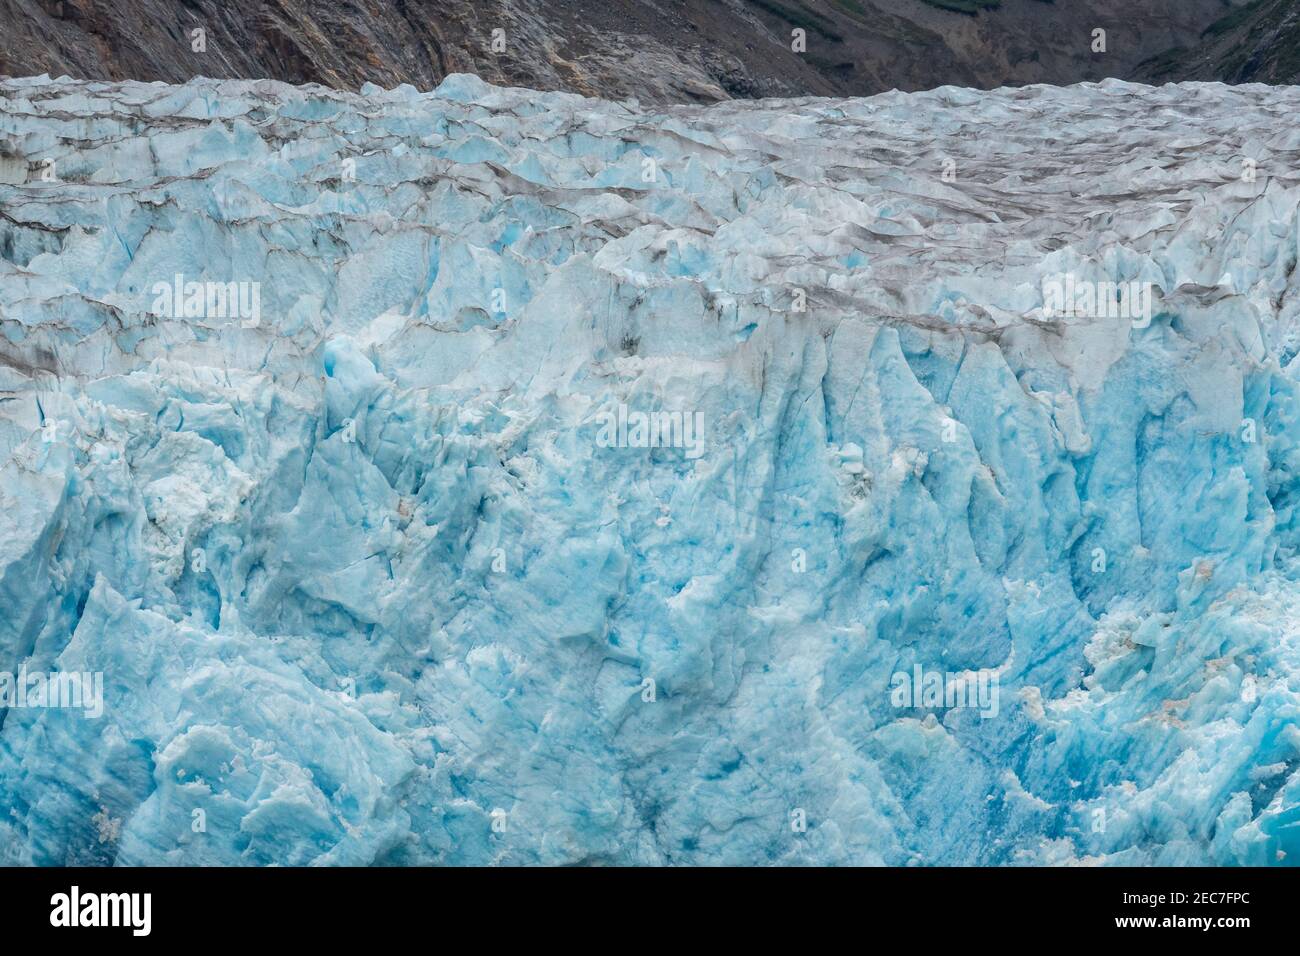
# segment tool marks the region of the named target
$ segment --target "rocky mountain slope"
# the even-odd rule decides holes
[[[0,0],[0,74],[182,82],[193,76],[267,78],[355,90],[368,81],[388,89],[405,82],[427,91],[452,72],[471,72],[496,83],[655,102],[687,102],[795,94],[864,95],[894,88],[913,91],[948,84],[985,88],[1039,82],[1059,84],[1127,75],[1140,63],[1168,49],[1196,44],[1203,30],[1232,8],[1227,0],[1068,0],[605,0],[185,0]],[[1106,51],[1094,50],[1096,29],[1106,30]],[[803,30],[806,49],[795,51],[794,30]]]
[[[1139,65],[1133,74],[1134,79],[1155,83],[1177,80],[1217,80],[1232,83],[1259,82],[1278,84],[1300,83],[1300,0],[1255,0],[1214,23],[1204,31],[1198,42],[1188,47],[1175,47]]]

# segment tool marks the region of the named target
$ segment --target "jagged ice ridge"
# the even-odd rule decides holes
[[[421,864],[440,863],[1295,864],[1300,858],[1300,564],[1296,277],[1300,88],[1104,84],[663,108],[493,87],[457,74],[431,93],[368,88],[358,95],[270,82],[88,83],[39,77],[0,84],[0,670],[103,674],[103,713],[14,705],[0,724],[0,861],[11,863]],[[1149,283],[1152,321],[1046,313],[1045,281]],[[891,681],[915,668],[996,675],[999,712],[891,701]],[[618,408],[702,421],[702,451],[597,439]],[[258,312],[157,305],[174,277],[257,291]]]

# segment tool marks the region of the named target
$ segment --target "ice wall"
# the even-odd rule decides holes
[[[31,704],[0,711],[0,860],[11,863],[1286,864],[1300,861],[1300,664],[1296,279],[1300,88],[1116,84],[669,108],[496,88],[456,75],[432,93],[368,88],[359,96],[271,82],[83,83],[45,78],[0,81],[0,671],[102,674],[102,712]],[[992,682],[980,706],[897,696],[900,679],[924,673]],[[1118,309],[1076,295],[1102,282],[1147,290]]]

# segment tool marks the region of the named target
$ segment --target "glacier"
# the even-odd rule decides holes
[[[661,107],[510,89],[454,74],[431,92],[198,79],[182,85],[6,78],[0,90],[0,672],[101,675],[101,714],[7,696],[0,731],[0,862],[11,864],[434,864],[1289,865],[1300,861],[1300,297],[1297,293],[1300,88],[1120,83]],[[981,707],[897,690],[927,673],[980,676]],[[1149,292],[1142,315],[1111,307],[1109,289]],[[1050,300],[1062,278],[1088,297]]]

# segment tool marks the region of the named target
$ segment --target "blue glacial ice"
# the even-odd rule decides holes
[[[358,95],[270,82],[90,83],[40,78],[0,81],[0,671],[102,674],[102,715],[9,698],[0,727],[0,862],[28,864],[1294,864],[1300,860],[1300,502],[1299,88],[1103,84],[662,108],[496,88],[457,74],[430,93],[367,87]],[[997,706],[895,696],[899,676],[919,672],[993,677]],[[1049,302],[1056,276],[1078,288],[1134,282],[1152,294],[1146,315]]]

